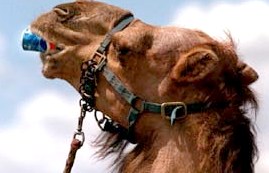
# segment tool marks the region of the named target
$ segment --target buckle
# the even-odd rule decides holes
[[[174,109],[178,109],[175,111],[179,112],[178,111],[182,112],[179,114],[183,116],[180,116],[174,118],[176,119],[182,119],[186,117],[187,115],[187,107],[185,103],[183,102],[166,102],[161,104],[161,116],[165,118],[166,119],[171,119],[171,115]]]
[[[96,63],[97,62],[96,68],[95,71],[101,71],[102,69],[106,64],[107,58],[104,53],[100,53],[97,51],[96,51],[93,56],[92,61],[93,59]],[[97,61],[96,57],[100,57],[99,58]]]

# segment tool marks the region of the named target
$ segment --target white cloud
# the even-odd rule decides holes
[[[56,172],[62,172],[68,152],[73,132],[76,128],[79,111],[78,98],[68,98],[50,91],[45,91],[40,94],[28,99],[28,101],[20,106],[16,115],[17,121],[14,122],[13,125],[5,129],[0,129],[1,146],[0,149],[0,160],[1,164],[0,168],[0,172],[16,173],[20,172],[24,173],[29,172],[37,172],[41,173]],[[84,124],[84,128],[86,133],[86,141],[83,147],[78,152],[77,158],[74,167],[74,172],[94,172],[99,173],[103,172],[106,167],[103,162],[97,163],[92,157],[95,149],[90,146],[90,143],[98,133],[98,128],[95,123],[91,114],[87,114]]]
[[[5,53],[6,49],[6,42],[4,38],[1,34],[0,32],[0,77],[5,75],[6,73],[7,68],[6,67]]]
[[[267,37],[269,40],[269,32],[268,34],[269,27],[269,23],[265,22],[269,14],[269,7],[267,3],[260,1],[249,1],[244,3],[236,4],[228,4],[224,3],[214,4],[208,7],[190,6],[183,10],[179,10],[174,19],[173,20],[173,24],[177,24],[182,26],[186,26],[194,28],[198,28],[206,31],[215,36],[223,36],[225,31],[230,31],[237,41],[238,38],[242,44],[248,43],[259,38]]]
[[[241,57],[258,72],[260,77],[258,82],[253,86],[259,95],[260,105],[261,108],[257,119],[258,133],[258,139],[257,139],[260,152],[260,157],[256,167],[256,172],[263,173],[267,173],[269,170],[269,148],[268,150],[269,142],[269,129],[267,124],[269,120],[265,110],[268,105],[269,95],[267,91],[269,87],[269,75],[268,71],[269,67],[269,60],[267,56],[269,56],[269,51],[268,47],[269,43],[269,23],[267,22],[269,15],[269,4],[262,1],[248,1],[235,4],[219,3],[211,4],[211,6],[202,7],[198,6],[190,6],[179,9],[173,18],[171,24],[184,27],[202,30],[208,33],[212,36],[218,39],[225,39],[226,37],[225,32],[230,32],[235,40],[238,44],[239,54],[243,56]]]
[[[0,53],[4,52],[5,46],[5,42],[4,38],[0,32]]]

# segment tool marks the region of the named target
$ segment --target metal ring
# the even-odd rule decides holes
[[[94,113],[95,119],[99,127],[102,131],[105,131],[104,127],[101,125],[103,124],[107,123],[105,122],[109,120],[104,116],[106,115],[102,114],[102,119],[98,119],[98,117],[97,112],[99,112],[95,110]]]
[[[173,106],[175,107],[173,108],[180,107],[183,109],[184,113],[181,117],[177,117],[176,119],[184,119],[187,115],[187,107],[185,103],[183,102],[164,102],[166,103],[162,103],[161,106],[161,116],[165,118],[166,119],[171,119],[171,117],[166,115],[166,107]]]
[[[73,139],[76,139],[80,141],[81,142],[81,146],[82,146],[85,140],[85,136],[84,132],[78,132],[78,131],[74,133]],[[80,135],[80,139],[79,137]]]

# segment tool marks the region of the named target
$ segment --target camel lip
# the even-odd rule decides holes
[[[46,51],[41,53],[42,55],[47,56],[54,56],[62,52],[65,48],[66,47],[62,44],[54,44],[56,45],[55,48],[51,49],[50,48]]]

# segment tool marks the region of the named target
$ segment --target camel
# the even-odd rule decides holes
[[[43,65],[42,72],[45,77],[51,79],[57,78],[65,80],[75,88],[85,99],[89,99],[93,109],[97,110],[109,117],[111,129],[105,132],[95,141],[101,158],[114,154],[119,154],[114,164],[115,171],[123,173],[252,173],[257,152],[257,147],[255,141],[255,129],[251,119],[258,107],[255,94],[249,86],[259,78],[255,70],[241,60],[236,53],[236,46],[229,33],[226,40],[216,40],[202,31],[185,28],[169,26],[165,27],[153,26],[133,17],[132,12],[101,2],[80,0],[55,6],[50,12],[40,15],[31,25],[31,30],[49,42],[55,43],[58,47],[56,51],[48,51],[40,54]],[[125,150],[129,143],[135,143],[134,147],[130,152]],[[88,85],[90,94],[85,94],[87,79],[91,79]]]

